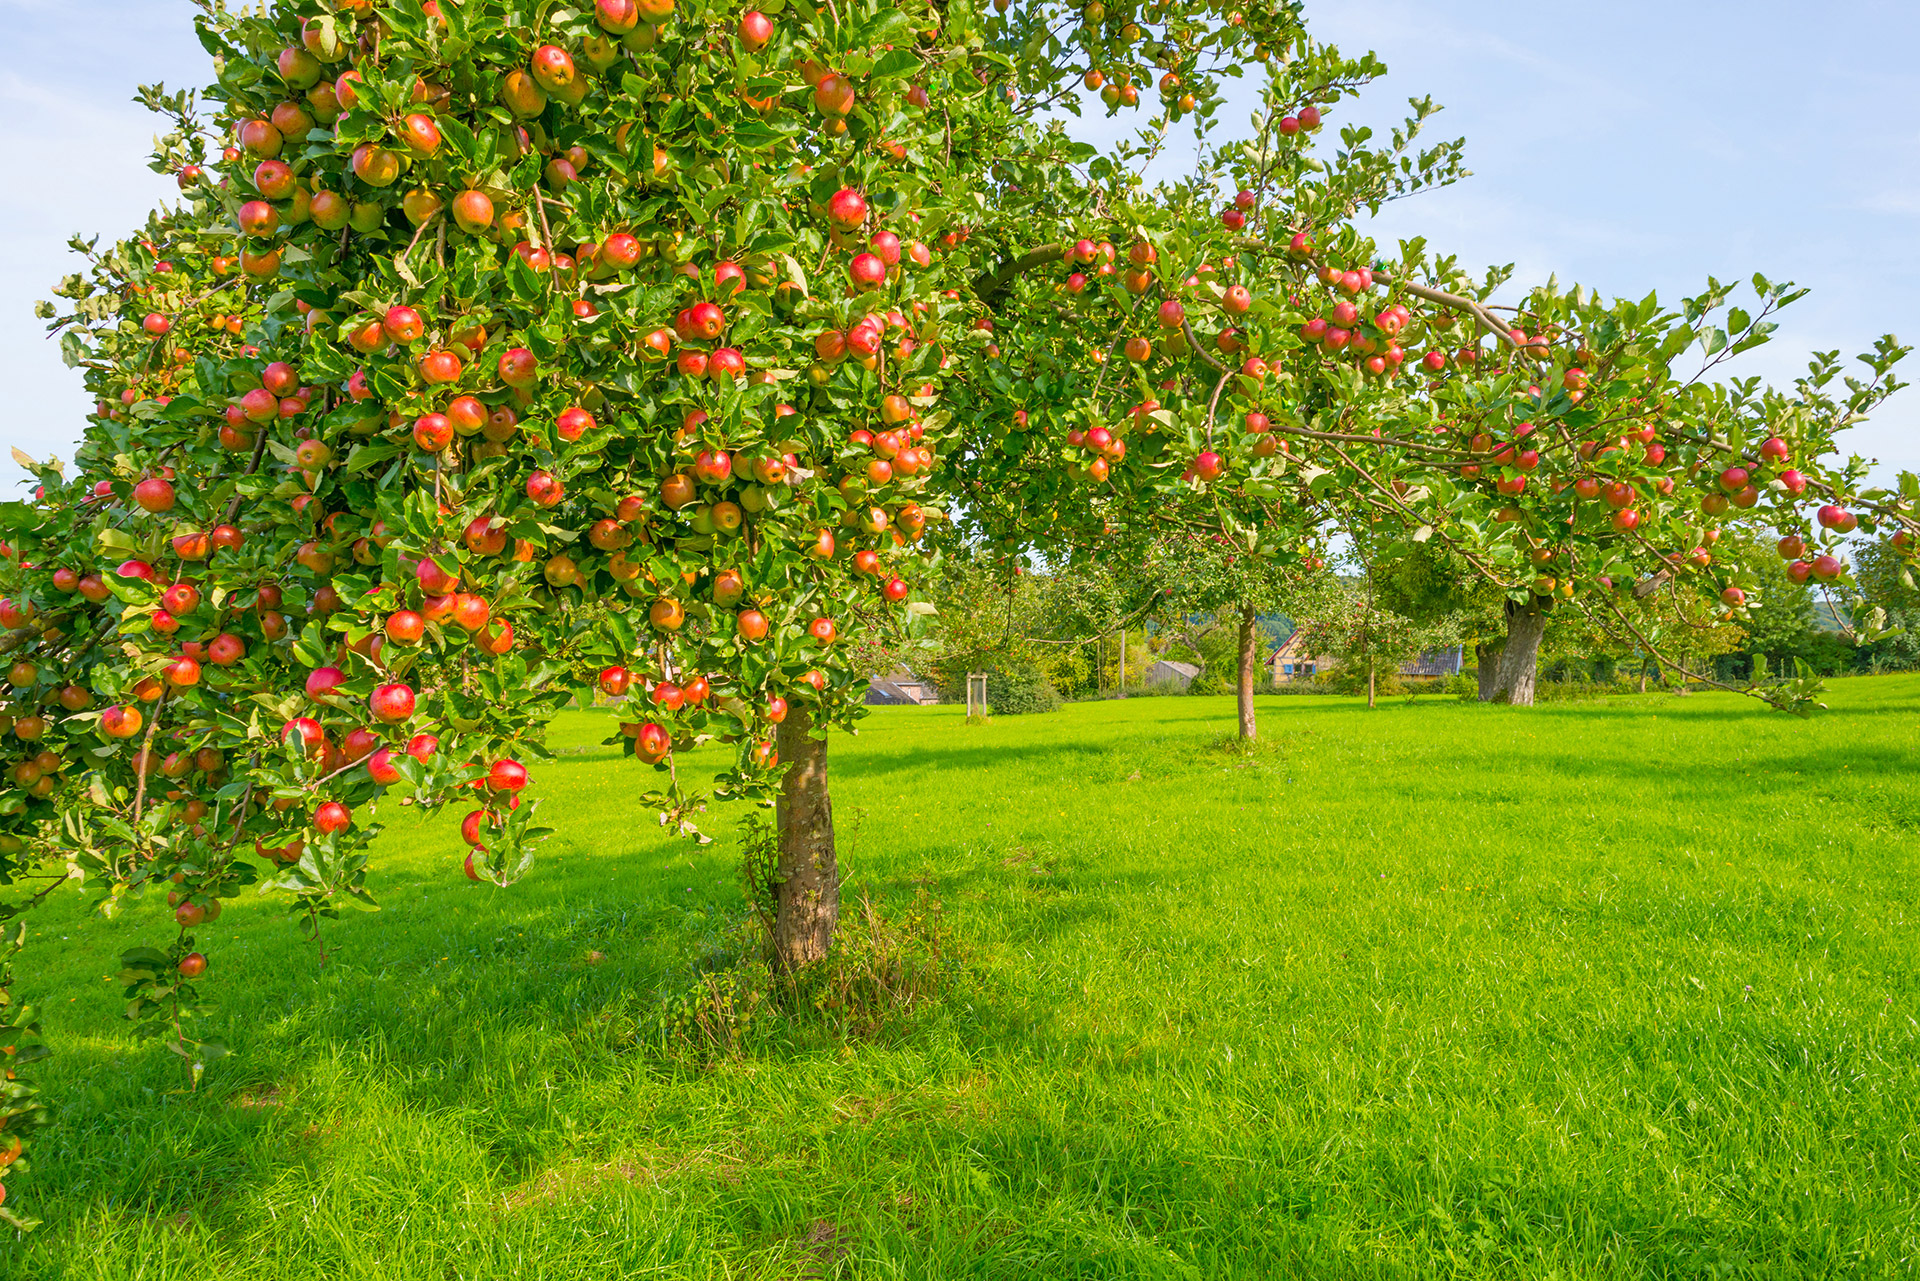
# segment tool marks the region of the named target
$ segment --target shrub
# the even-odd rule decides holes
[[[1206,668],[1187,685],[1186,692],[1195,695],[1216,695],[1235,693],[1237,673],[1223,672],[1214,668]]]
[[[1055,711],[1061,700],[1059,695],[1042,671],[1034,664],[1020,660],[1005,660],[987,667],[987,701],[992,712],[1001,715],[1016,715]]]
[[[1368,673],[1364,660],[1341,664],[1330,672],[1316,675],[1316,682],[1325,679],[1332,692],[1353,695],[1365,695],[1368,687]],[[1380,663],[1374,670],[1374,688],[1376,697],[1396,696],[1406,692],[1406,686],[1395,667]]]

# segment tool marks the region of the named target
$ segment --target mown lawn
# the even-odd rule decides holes
[[[1262,700],[1267,752],[1249,762],[1212,746],[1232,717],[1227,699],[1139,699],[969,728],[955,709],[883,710],[835,750],[837,812],[851,877],[894,906],[928,885],[968,950],[970,977],[904,1037],[850,1048],[773,1044],[708,1067],[642,1036],[663,977],[698,951],[738,900],[732,846],[671,843],[626,802],[634,768],[596,746],[604,722],[574,713],[535,780],[562,832],[529,880],[506,892],[463,880],[454,815],[385,837],[376,889],[386,908],[339,924],[326,970],[271,904],[243,905],[206,932],[233,1054],[188,1095],[177,1059],[126,1037],[110,972],[121,947],[160,933],[158,903],[130,922],[89,921],[75,900],[39,920],[32,978],[57,1055],[42,1071],[58,1121],[17,1197],[48,1226],[0,1246],[0,1276],[91,1278],[1142,1277],[1759,1277],[1907,1275],[1920,1255],[1920,976],[1920,677],[1834,682],[1831,712],[1800,722],[1726,696],[1652,696],[1517,711],[1440,701]]]

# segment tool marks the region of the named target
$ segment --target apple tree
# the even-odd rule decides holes
[[[1863,357],[1864,375],[1843,379],[1836,353],[1822,354],[1790,391],[1733,376],[1729,361],[1769,340],[1779,311],[1803,292],[1755,274],[1746,293],[1716,281],[1671,309],[1655,298],[1602,300],[1583,288],[1536,287],[1515,308],[1489,302],[1509,273],[1473,278],[1417,240],[1386,250],[1359,230],[1360,215],[1459,175],[1459,143],[1417,148],[1427,102],[1382,146],[1364,128],[1345,128],[1331,156],[1319,144],[1341,104],[1381,70],[1370,59],[1348,60],[1303,35],[1271,69],[1251,139],[1213,147],[1203,120],[1200,167],[1192,180],[1147,188],[1136,166],[1181,112],[1171,104],[1137,147],[1094,158],[1055,131],[1027,134],[1014,184],[1025,206],[980,294],[995,313],[986,373],[1001,396],[971,402],[1000,448],[979,450],[968,511],[1001,546],[1051,539],[1100,553],[1128,525],[1197,528],[1252,547],[1290,548],[1321,504],[1390,560],[1430,541],[1503,600],[1507,633],[1497,680],[1504,698],[1527,703],[1547,611],[1569,607],[1686,674],[1687,602],[1703,591],[1731,618],[1748,607],[1753,580],[1712,550],[1728,520],[1765,517],[1796,581],[1843,577],[1842,539],[1856,527],[1900,537],[1911,555],[1920,482],[1905,475],[1889,490],[1868,486],[1864,461],[1838,456],[1837,436],[1900,387],[1894,369],[1907,351],[1889,336]],[[1804,689],[1758,691],[1793,706]]]
[[[122,958],[130,1015],[192,1063],[220,1051],[196,1031],[212,962],[196,938],[236,893],[281,891],[310,931],[366,889],[381,804],[467,804],[468,876],[504,884],[523,872],[541,830],[524,793],[545,720],[584,685],[626,697],[637,801],[689,833],[709,796],[747,797],[777,812],[773,953],[791,967],[825,954],[840,902],[823,736],[858,715],[864,691],[841,642],[903,627],[927,535],[946,520],[952,353],[972,314],[964,239],[1011,102],[1016,62],[963,5],[735,6],[653,0],[278,3],[255,11],[206,6],[196,25],[219,73],[208,95],[144,93],[175,120],[155,165],[177,175],[183,199],[63,282],[48,315],[97,402],[71,466],[27,460],[39,483],[30,501],[5,508],[8,789],[0,801],[0,882],[86,883],[109,913],[164,892],[175,922],[172,940]],[[728,766],[703,783],[681,762],[708,740],[733,745]]]

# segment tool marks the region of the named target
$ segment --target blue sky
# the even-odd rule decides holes
[[[1314,33],[1349,50],[1376,49],[1391,72],[1349,116],[1380,127],[1398,121],[1407,97],[1430,94],[1448,108],[1430,124],[1435,136],[1466,136],[1470,180],[1392,207],[1373,230],[1384,239],[1420,234],[1470,268],[1514,262],[1517,282],[1557,276],[1611,293],[1681,298],[1709,275],[1742,280],[1758,270],[1814,289],[1787,313],[1774,344],[1746,358],[1745,371],[1786,382],[1816,348],[1860,352],[1881,331],[1920,339],[1920,69],[1920,5],[1908,0],[1826,5],[1618,0],[1604,6],[1476,0],[1309,0]],[[0,440],[36,455],[70,455],[87,404],[77,375],[61,364],[30,308],[71,265],[63,243],[73,232],[123,234],[175,188],[144,168],[156,121],[130,100],[136,84],[199,85],[211,76],[185,0],[0,0],[9,40],[0,60],[0,117],[8,121],[13,180],[0,185],[0,378],[8,407]],[[1852,449],[1894,466],[1920,470],[1920,389],[1902,392],[1878,419],[1849,433]],[[1079,128],[1095,138],[1108,128],[1092,116]]]

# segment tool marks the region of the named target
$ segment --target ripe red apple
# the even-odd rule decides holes
[[[402,775],[393,762],[393,754],[391,750],[383,747],[374,752],[368,759],[367,766],[369,774],[377,784],[388,786],[401,781]]]
[[[702,301],[688,309],[689,328],[693,336],[711,341],[719,338],[726,328],[726,317],[722,309],[714,303]]]
[[[558,93],[571,88],[578,73],[570,55],[556,45],[543,45],[534,52],[531,62],[532,75],[541,88],[550,93]]]
[[[193,979],[200,977],[207,969],[207,959],[202,953],[194,952],[181,959],[177,967],[178,971],[184,978]]]
[[[334,801],[327,801],[316,807],[313,818],[313,827],[323,835],[335,833],[346,829],[351,823],[351,813],[346,805]]]
[[[851,79],[837,74],[829,74],[821,79],[815,87],[813,96],[815,105],[821,114],[831,117],[844,117],[852,111],[856,102],[856,91]]]
[[[470,189],[461,192],[454,197],[451,208],[452,215],[457,226],[470,234],[477,234],[492,226],[495,212],[492,201],[484,192]]]
[[[326,739],[324,730],[317,720],[307,717],[299,717],[288,721],[283,727],[281,741],[298,740],[309,760],[318,759],[325,754]]]
[[[528,781],[527,771],[520,762],[510,759],[503,759],[493,763],[485,777],[485,783],[490,790],[500,793],[517,793],[525,787]]]
[[[365,144],[355,149],[350,160],[350,166],[356,177],[376,188],[382,188],[392,185],[401,174],[401,161],[397,152],[371,144]]]
[[[424,591],[431,595],[441,595],[452,592],[459,585],[460,577],[457,569],[450,570],[442,566],[433,557],[426,557],[419,561],[415,571],[417,580]]]
[[[639,24],[640,17],[635,0],[596,0],[594,17],[597,23],[603,30],[616,35],[625,35],[634,31]]]
[[[511,387],[530,387],[537,377],[538,361],[531,352],[523,348],[514,348],[502,354],[499,360],[498,370],[501,380]]]
[[[411,610],[399,610],[389,615],[384,626],[385,635],[391,640],[398,643],[410,644],[419,642],[424,636],[425,620],[419,613]]]
[[[428,353],[419,359],[416,366],[422,378],[430,384],[443,385],[458,381],[463,372],[463,363],[458,355],[451,351],[442,350]]]
[[[884,283],[887,272],[887,265],[878,255],[871,253],[860,253],[853,258],[849,267],[849,275],[855,287],[862,290],[874,288]]]
[[[339,667],[325,666],[311,671],[305,682],[305,692],[310,699],[319,700],[329,695],[347,680],[346,674]]]
[[[133,496],[138,506],[151,513],[160,513],[170,510],[175,506],[176,498],[174,487],[167,480],[157,477],[148,477],[134,485]]]
[[[452,617],[454,623],[470,633],[479,631],[488,622],[490,615],[490,606],[484,597],[473,593],[455,593]]]
[[[757,11],[749,10],[741,16],[739,24],[739,37],[744,47],[751,51],[759,51],[771,40],[774,30],[772,21],[763,14]]]
[[[417,702],[415,693],[411,687],[403,683],[394,682],[381,685],[374,690],[370,700],[370,709],[377,720],[390,724],[405,721],[413,715]]]
[[[387,311],[382,322],[383,329],[388,338],[402,345],[409,345],[425,335],[425,322],[419,312],[410,306],[396,305]]]
[[[202,598],[198,588],[192,583],[183,581],[173,584],[162,594],[161,603],[165,610],[176,616],[191,614],[199,605]],[[0,625],[15,627],[21,624],[7,623],[4,618],[0,618]]]
[[[863,224],[868,214],[868,205],[859,193],[850,189],[840,189],[830,198],[828,204],[828,217],[835,226],[844,231],[854,231]]]
[[[433,117],[424,113],[411,113],[403,119],[398,129],[401,140],[409,149],[419,155],[430,156],[437,152],[441,144],[441,133]]]
[[[671,750],[672,741],[671,734],[661,724],[649,722],[642,725],[635,739],[635,749],[637,757],[649,763],[656,763],[665,758]]]
[[[427,413],[416,419],[413,431],[413,438],[416,448],[427,454],[438,453],[452,444],[456,434],[455,427],[447,415],[436,413]]]

